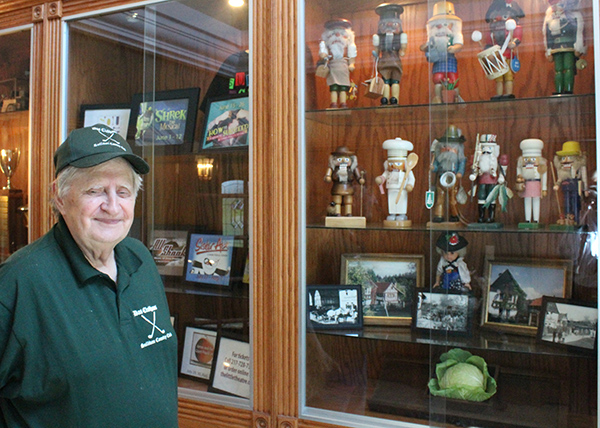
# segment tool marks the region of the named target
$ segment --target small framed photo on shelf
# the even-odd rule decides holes
[[[131,104],[121,103],[123,104],[87,104],[81,105],[80,109],[84,127],[92,126],[99,123],[108,126],[114,130],[125,139],[127,139],[128,127],[130,122],[131,110]]]
[[[210,378],[217,338],[217,331],[205,327],[187,326],[185,332],[185,336],[180,374],[193,377],[208,383]]]
[[[598,314],[597,304],[544,296],[542,303],[541,318],[537,333],[538,342],[569,349],[586,352],[594,352],[597,348]]]
[[[469,295],[464,293],[449,293],[445,291],[433,292],[428,289],[420,289],[415,292],[414,312],[412,320],[412,328],[417,332],[440,333],[466,336],[470,336],[472,331],[472,323],[474,307],[474,298]]]
[[[231,269],[232,260],[234,245],[234,236],[212,235],[191,232],[188,236],[187,245],[187,256],[184,275],[186,281],[226,287],[230,285]]]
[[[563,298],[570,298],[572,290],[572,262],[568,260],[524,259],[499,259],[497,260],[487,260],[485,272],[486,284],[483,295],[484,301],[482,319],[482,326],[486,328],[513,333],[535,336],[538,328],[543,296]]]
[[[335,329],[349,329],[353,330],[362,328],[363,324],[362,307],[362,294],[360,285],[307,285],[307,322],[314,330]]]
[[[135,147],[148,146],[154,146],[156,153],[173,154],[191,152],[194,138],[200,92],[200,88],[181,89],[134,95],[132,103],[133,108],[130,123],[130,128],[134,133],[133,138]]]
[[[154,230],[151,235],[151,244],[149,248],[152,254],[160,274],[164,276],[181,276],[187,255],[186,247],[187,243],[188,232],[179,230]]]
[[[342,254],[341,283],[348,284],[359,284],[362,289],[362,309],[365,325],[411,325],[412,309],[416,289],[423,287],[424,255],[388,254]]]
[[[218,335],[214,361],[210,376],[209,391],[236,396],[244,398],[250,398],[251,390],[251,351],[250,346],[247,340],[241,336],[229,333],[220,332]]]
[[[206,121],[202,143],[202,149],[221,149],[246,147],[250,145],[249,136],[249,123],[250,119],[249,106],[249,99],[247,96],[241,97],[237,96],[210,100],[206,117]]]

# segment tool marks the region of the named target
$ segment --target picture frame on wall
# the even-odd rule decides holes
[[[204,130],[204,135],[202,139],[202,150],[213,149],[231,149],[248,147],[250,143],[249,134],[249,127],[250,117],[248,96],[234,96],[232,97],[210,99],[208,106]]]
[[[99,123],[107,126],[113,129],[126,140],[127,138],[131,114],[131,104],[127,103],[117,103],[115,104],[84,104],[80,106],[80,110],[82,121],[84,127],[92,126]]]
[[[424,256],[408,254],[343,254],[341,268],[341,283],[348,284],[360,284],[362,288],[362,312],[365,325],[410,325],[413,309],[415,290],[423,287],[424,269]]]
[[[338,329],[347,329],[354,330],[363,328],[362,301],[362,289],[360,285],[307,285],[307,312],[306,317],[308,325],[315,330]]]
[[[189,232],[187,240],[187,257],[185,263],[184,277],[187,282],[196,283],[200,283],[214,286],[229,287],[230,283],[233,253],[234,247],[234,236],[214,235],[201,233]]]
[[[486,260],[485,276],[486,282],[483,295],[484,299],[482,318],[482,327],[489,329],[531,336],[535,336],[538,328],[542,305],[543,297],[571,298],[572,289],[572,261],[568,260],[538,259],[499,259],[497,260]]]
[[[537,333],[537,342],[567,349],[589,353],[595,353],[597,346],[598,318],[598,309],[596,304],[588,302],[581,302],[573,300],[545,296],[543,299],[540,322]]]
[[[206,383],[209,383],[214,358],[217,339],[217,331],[203,326],[202,327],[190,325],[185,328],[185,336],[182,356],[180,374],[191,377]]]
[[[251,392],[251,351],[249,343],[246,337],[237,334],[221,331],[218,334],[214,360],[210,375],[209,392],[213,392],[245,398],[250,398]]]
[[[153,231],[150,240],[151,243],[149,247],[160,274],[164,276],[181,276],[183,271],[187,255],[187,244],[188,232],[181,230],[166,230],[158,229]]]
[[[445,291],[433,291],[429,289],[419,289],[415,291],[414,299],[412,325],[413,330],[417,332],[430,333],[440,333],[453,335],[468,336],[472,335],[472,325],[474,306],[474,298],[466,293],[450,293]]]
[[[132,101],[132,113],[130,121],[130,137],[134,142],[133,146],[138,148],[152,146],[156,154],[173,154],[188,153],[192,151],[197,117],[200,89],[194,87],[182,89],[154,92],[156,93],[134,94]]]

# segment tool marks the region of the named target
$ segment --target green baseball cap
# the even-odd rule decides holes
[[[79,168],[85,168],[95,166],[118,157],[122,157],[129,162],[135,171],[139,174],[145,174],[149,172],[150,168],[147,162],[142,158],[134,154],[130,146],[125,139],[114,130],[108,126],[101,124],[97,124],[92,126],[73,130],[59,147],[54,154],[55,176],[66,167],[70,165]]]

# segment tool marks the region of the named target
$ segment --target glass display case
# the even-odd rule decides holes
[[[597,161],[597,106],[594,53],[598,37],[598,5],[589,0],[540,2],[479,0],[397,2],[306,0],[300,8],[299,34],[304,70],[300,85],[301,161],[301,273],[302,301],[301,418],[347,426],[372,426],[589,427],[597,425],[597,341],[598,263],[596,175]]]

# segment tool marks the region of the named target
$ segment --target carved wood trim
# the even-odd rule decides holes
[[[253,418],[252,411],[234,408],[182,398],[179,398],[179,428],[247,428],[252,426]]]
[[[252,427],[255,428],[271,428],[271,418],[270,414],[258,412],[254,412],[253,415],[253,422]]]
[[[294,417],[291,417],[279,415],[277,417],[277,428],[298,428],[298,419]]]

